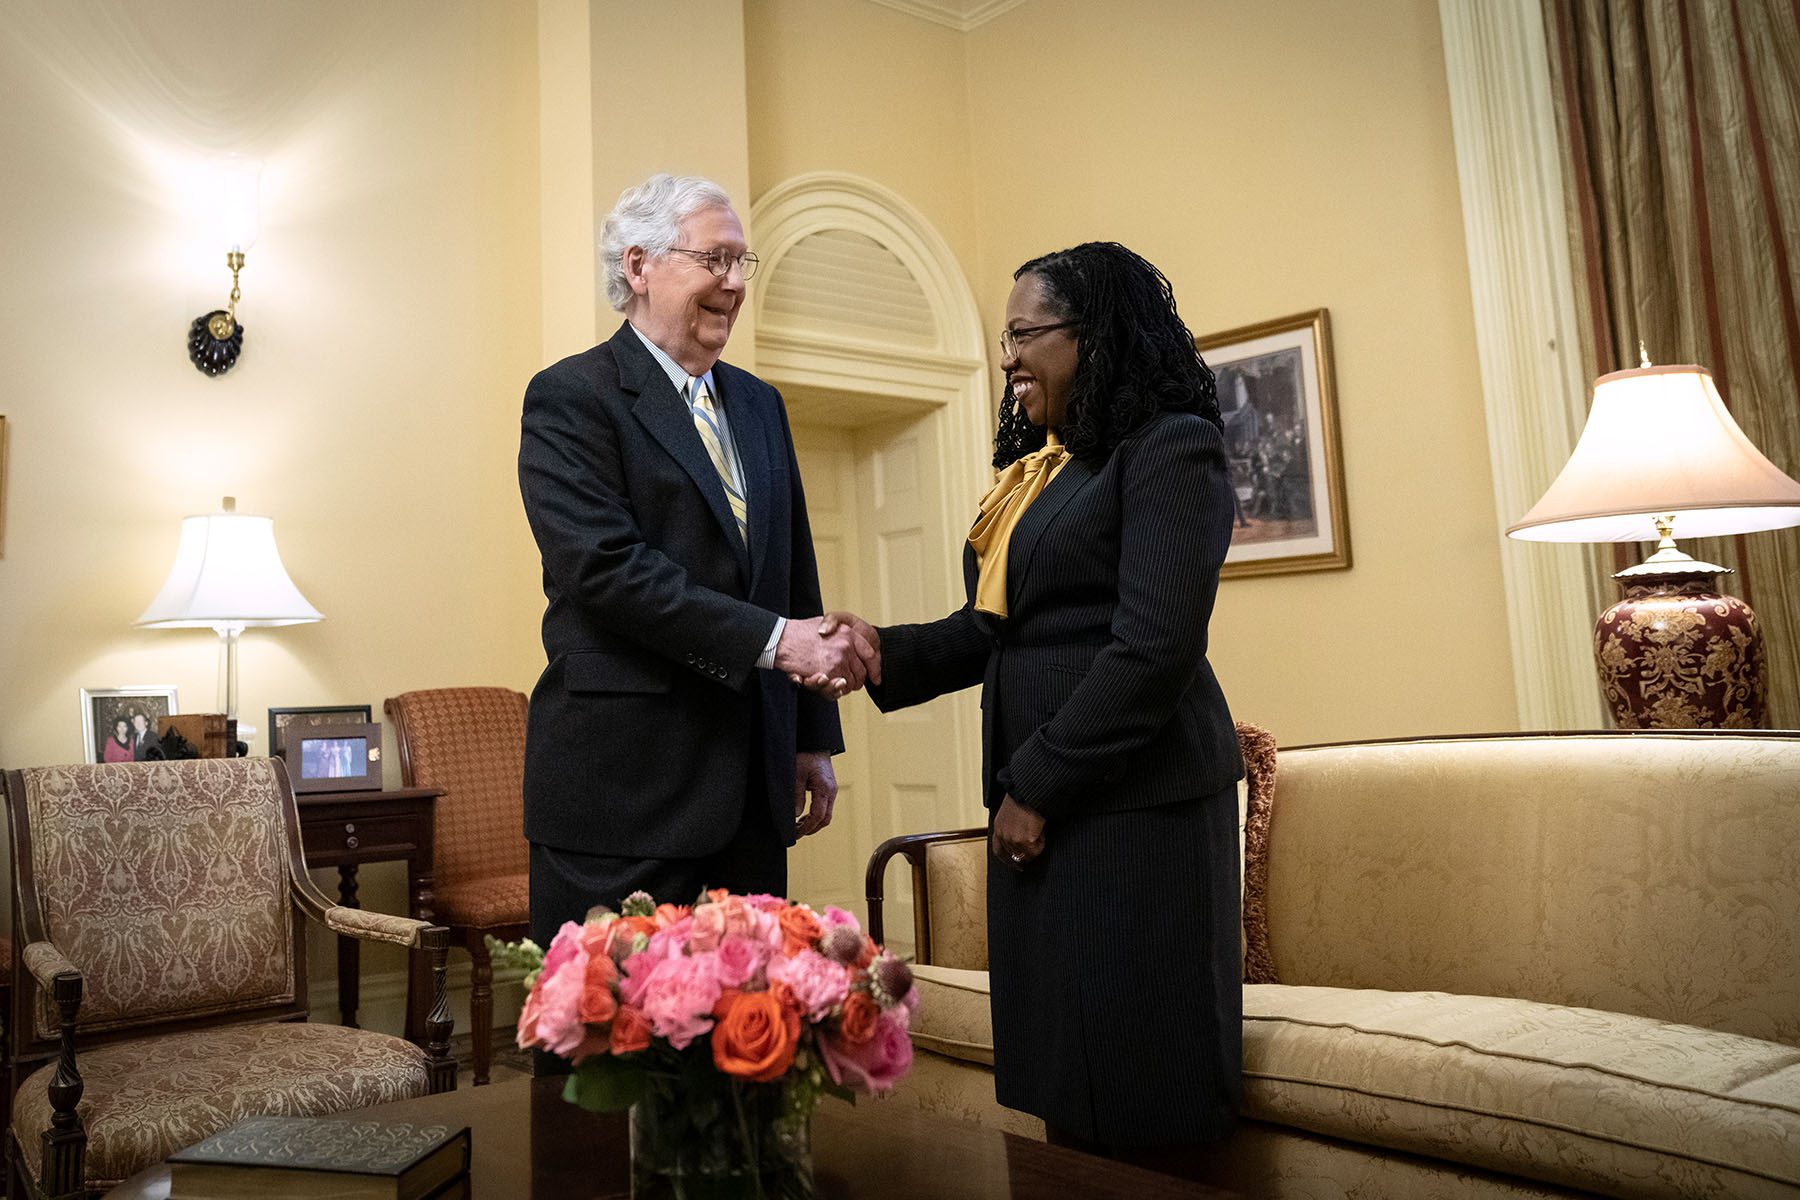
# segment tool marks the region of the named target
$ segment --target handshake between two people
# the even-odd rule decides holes
[[[836,700],[863,687],[868,682],[881,683],[880,635],[870,624],[853,614],[833,611],[816,618],[793,618],[787,622],[776,648],[774,665],[794,683]]]

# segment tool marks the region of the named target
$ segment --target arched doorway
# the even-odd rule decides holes
[[[761,196],[750,220],[766,268],[754,291],[757,373],[781,389],[793,424],[827,607],[852,609],[878,624],[936,619],[962,603],[961,548],[976,500],[989,482],[993,414],[984,333],[972,293],[945,241],[903,197],[871,181],[843,174],[815,173],[792,178]],[[791,858],[791,894],[811,902],[861,909],[863,868],[873,847],[892,835],[981,823],[977,698],[967,693],[883,718],[863,696],[841,703],[847,752],[836,761],[841,793],[833,827],[798,847]],[[896,871],[889,882],[888,930],[898,943],[910,939],[910,886]]]

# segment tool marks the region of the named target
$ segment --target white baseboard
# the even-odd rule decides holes
[[[364,972],[360,977],[358,1025],[363,1028],[404,1037],[408,978],[404,970],[374,973]],[[495,968],[493,982],[493,1016],[495,1028],[515,1024],[523,1001],[522,970]],[[469,1033],[470,964],[466,955],[454,952],[448,970],[448,993],[453,1022],[452,1035]],[[312,1021],[335,1025],[341,1018],[336,977],[312,982],[308,997]]]

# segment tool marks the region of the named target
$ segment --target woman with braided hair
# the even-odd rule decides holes
[[[1000,344],[1006,383],[995,444],[996,484],[981,503],[964,558],[969,603],[941,621],[879,629],[881,683],[868,691],[884,712],[980,683],[983,689],[984,799],[990,811],[989,954],[998,1100],[1044,1118],[1054,1141],[1180,1171],[1184,1148],[1223,1137],[1234,1125],[1240,1094],[1242,992],[1235,784],[1243,772],[1232,719],[1206,657],[1208,623],[1234,514],[1213,377],[1178,315],[1167,278],[1118,243],[1089,243],[1031,260],[1016,270]]]

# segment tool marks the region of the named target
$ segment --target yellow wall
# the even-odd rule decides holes
[[[937,225],[965,267],[991,332],[999,327],[1012,269],[1033,255],[1088,239],[1123,240],[1170,275],[1183,316],[1197,335],[1323,306],[1331,310],[1355,568],[1351,570],[1226,581],[1212,627],[1212,657],[1238,716],[1270,726],[1285,743],[1517,726],[1444,67],[1435,0],[1237,2],[1032,0],[965,35],[875,6],[835,0],[753,0],[747,6],[752,184],[758,193],[803,170],[843,170],[868,176],[908,197]]]
[[[0,37],[7,120],[0,121],[1,407],[11,429],[4,555],[0,565],[0,765],[80,761],[80,687],[173,682],[187,711],[216,709],[216,637],[209,631],[145,631],[131,627],[170,569],[181,516],[213,509],[228,492],[246,510],[270,515],[292,579],[327,619],[321,624],[246,633],[241,658],[242,714],[260,727],[267,706],[370,703],[410,688],[477,681],[527,688],[541,660],[534,622],[543,602],[515,481],[518,405],[524,382],[539,365],[535,25],[530,4],[479,0],[238,6],[139,0],[10,7]],[[225,247],[208,238],[184,175],[201,153],[230,150],[265,161],[261,231],[243,272],[245,355],[231,374],[209,380],[186,361],[187,322],[226,299]],[[403,906],[397,869],[371,868],[366,903]]]

